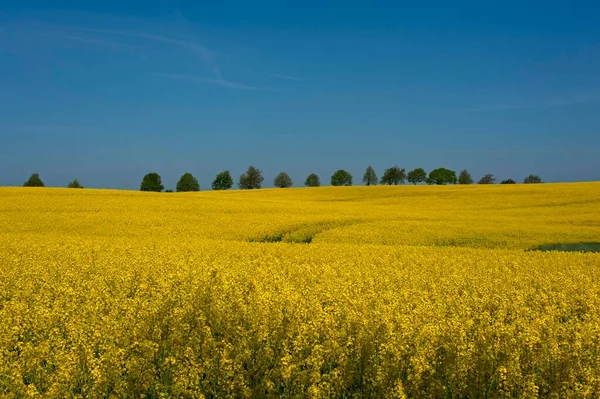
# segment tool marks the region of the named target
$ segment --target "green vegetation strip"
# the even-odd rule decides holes
[[[588,243],[578,243],[558,244],[554,244],[540,245],[532,248],[529,250],[538,251],[551,251],[574,252],[600,252],[600,242],[592,242]]]

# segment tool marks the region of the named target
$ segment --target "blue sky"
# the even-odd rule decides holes
[[[366,166],[372,164],[380,176],[388,166],[469,169],[476,179],[487,173],[520,181],[532,172],[549,181],[600,180],[600,2],[532,1],[477,2],[447,1],[400,2],[306,1],[299,2],[233,1],[212,2],[172,1],[2,1],[0,9],[0,185],[21,185],[32,172],[39,172],[47,185],[64,186],[76,176],[86,187],[138,188],[143,174],[154,170],[162,175],[165,187],[173,189],[181,173],[192,172],[205,190],[219,171],[229,169],[236,179],[251,163],[263,170],[267,187],[279,171],[287,171],[299,186],[308,174],[316,171],[325,183],[337,168],[348,169],[359,183]]]

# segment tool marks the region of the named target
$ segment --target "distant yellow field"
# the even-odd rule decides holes
[[[526,251],[541,244],[600,242],[600,183],[530,185],[355,187],[187,193],[147,193],[124,191],[0,187],[0,397],[397,397],[600,397],[600,253]]]

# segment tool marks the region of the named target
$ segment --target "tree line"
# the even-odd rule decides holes
[[[462,170],[457,177],[456,171],[445,168],[437,168],[428,173],[422,168],[413,169],[407,173],[405,168],[393,166],[385,170],[380,180],[374,168],[370,165],[366,168],[362,181],[367,186],[380,184],[385,185],[395,185],[408,183],[417,184],[422,183],[439,185],[454,184],[474,184],[474,180],[468,170]],[[262,170],[250,165],[247,170],[238,178],[238,188],[243,189],[260,189],[264,181]],[[165,190],[161,177],[157,172],[151,172],[144,176],[140,185],[140,191],[161,192]],[[190,173],[184,173],[177,183],[175,191],[182,192],[200,191],[199,181]],[[217,174],[212,183],[212,190],[227,190],[233,187],[234,181],[230,172],[226,170]],[[331,177],[330,182],[332,186],[353,186],[353,176],[347,171],[339,168]],[[280,188],[288,188],[293,186],[293,182],[290,176],[285,172],[280,172],[273,181],[274,186]],[[38,173],[34,173],[22,186],[27,187],[44,187],[44,184]],[[317,187],[321,185],[319,175],[312,173],[305,179],[304,186],[309,187]],[[478,184],[493,184],[497,181],[493,174],[486,174],[478,180]],[[526,184],[542,183],[542,179],[537,175],[531,174],[522,181]],[[79,180],[75,179],[68,183],[67,188],[83,188]],[[500,181],[500,184],[516,184],[515,180],[509,179]],[[166,190],[167,193],[174,190]]]

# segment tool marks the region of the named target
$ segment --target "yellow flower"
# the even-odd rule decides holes
[[[361,187],[162,194],[104,190],[0,188],[0,397],[246,397],[539,397],[600,397],[600,254],[594,253],[540,252],[525,250],[543,244],[599,241],[600,183],[474,187]]]

